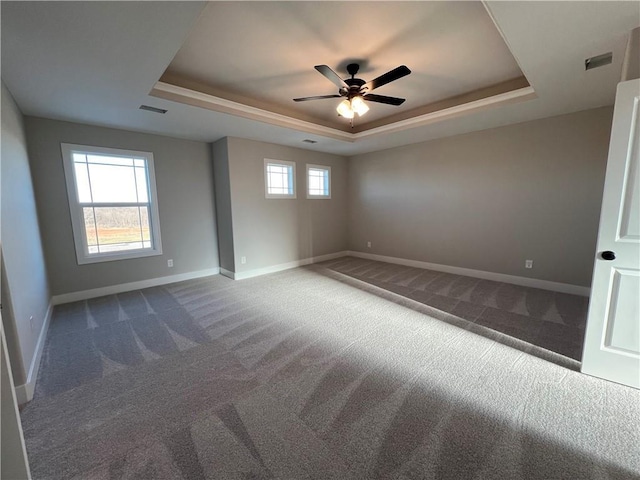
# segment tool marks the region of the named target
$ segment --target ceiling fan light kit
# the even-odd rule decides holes
[[[364,115],[370,109],[364,100],[398,106],[404,103],[405,99],[372,94],[370,92],[375,89],[412,73],[407,66],[402,65],[384,74],[369,82],[355,77],[359,69],[359,65],[352,63],[347,66],[347,71],[352,77],[344,80],[327,65],[318,65],[314,68],[337,86],[339,90],[337,95],[327,95],[298,98],[293,100],[297,102],[331,98],[347,97],[339,103],[336,109],[339,115],[351,120],[353,127],[353,119],[356,113],[360,116]]]
[[[364,115],[365,113],[369,111],[369,106],[366,104],[361,96],[355,96],[350,100],[346,99],[339,103],[338,107],[336,109],[339,115],[348,119],[352,119],[356,113],[360,116]]]
[[[361,96],[357,96],[351,99],[351,106],[352,110],[356,112],[360,117],[364,114],[369,111],[369,106],[366,104]]]
[[[354,117],[354,111],[352,108],[351,102],[348,100],[342,100],[344,101],[340,102],[337,108],[337,111],[339,115],[348,119],[353,119]]]

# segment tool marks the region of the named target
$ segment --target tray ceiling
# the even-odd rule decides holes
[[[246,106],[346,132],[357,133],[464,103],[528,87],[526,79],[482,3],[474,2],[214,2],[207,5],[188,37],[160,79],[160,83],[207,95],[239,104],[239,112],[234,112],[230,102],[194,102],[192,96],[169,95],[158,88],[156,95],[229,113],[239,113]],[[376,94],[406,98],[406,102],[399,107],[369,102],[370,110],[365,116],[354,119],[354,128],[335,111],[340,99],[328,99],[297,103],[291,101],[295,97],[336,94],[338,89],[326,78],[314,70],[314,65],[327,64],[343,78],[347,78],[346,65],[353,62],[361,65],[357,77],[368,81],[400,65],[406,65],[413,71],[410,75],[376,89]]]

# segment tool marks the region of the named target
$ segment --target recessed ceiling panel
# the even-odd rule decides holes
[[[206,7],[189,36],[167,69],[161,81],[243,104],[341,130],[350,130],[349,121],[337,115],[338,98],[296,103],[293,98],[338,93],[338,88],[313,68],[326,63],[343,78],[349,78],[346,65],[353,62],[361,64],[356,77],[368,81],[400,65],[409,66],[412,74],[374,90],[376,94],[406,98],[401,107],[369,102],[370,110],[364,117],[354,119],[360,130],[408,117],[445,100],[483,90],[494,91],[493,86],[511,83],[520,87],[527,81],[481,2],[422,2],[212,2]]]

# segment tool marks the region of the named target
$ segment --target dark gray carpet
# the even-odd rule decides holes
[[[581,360],[588,305],[588,297],[561,293],[453,274],[350,257],[346,257],[323,263],[325,267],[371,284],[480,325],[575,360]]]
[[[34,479],[119,479],[148,478],[171,479],[480,479],[640,479],[640,391],[582,375],[507,345],[507,337],[495,331],[488,337],[473,332],[491,330],[318,265],[237,282],[218,276],[56,307],[33,400],[21,414]]]

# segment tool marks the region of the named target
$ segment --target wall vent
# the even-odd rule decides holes
[[[612,52],[607,53],[596,56],[585,59],[585,70],[589,70],[610,64],[612,63]]]
[[[318,143],[317,141],[309,139],[305,139],[301,142],[306,143],[313,144]]]
[[[141,105],[139,108],[139,109],[157,113],[164,114],[168,111],[167,110],[146,105]]]

